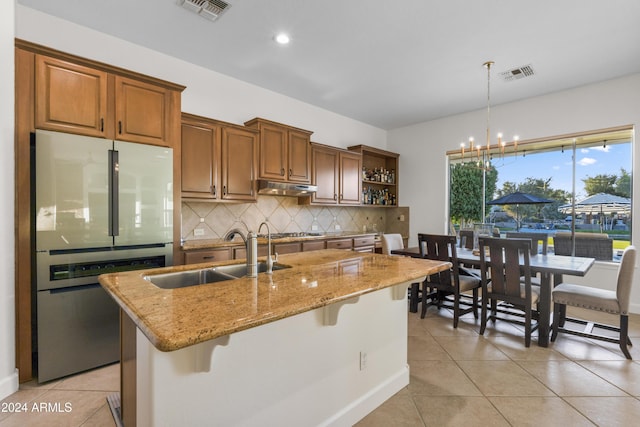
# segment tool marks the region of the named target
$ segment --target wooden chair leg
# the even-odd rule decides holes
[[[619,342],[620,348],[623,353],[627,359],[632,359],[627,346],[627,341],[629,340],[628,333],[628,315],[620,315],[620,333]]]
[[[473,291],[473,306],[474,318],[477,319],[478,319],[478,288],[474,288]]]
[[[553,317],[552,334],[550,340],[551,342],[555,342],[556,339],[558,334],[558,330],[561,325],[560,326],[561,321],[561,317],[562,305],[557,303],[554,303]]]
[[[459,305],[459,296],[458,294],[454,294],[454,312],[453,327],[457,329],[460,314]]]
[[[422,297],[422,301],[421,319],[424,319],[426,314],[427,308],[427,300],[429,292],[428,286],[426,280],[424,283],[423,281]]]
[[[529,308],[525,310],[525,347],[530,347],[531,339],[531,309]]]
[[[488,300],[486,295],[487,294],[483,292],[482,299],[481,316],[481,320],[480,335],[483,335],[486,328],[487,318]]]

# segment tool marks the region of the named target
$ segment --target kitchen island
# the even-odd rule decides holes
[[[126,425],[351,425],[408,384],[407,347],[407,285],[450,266],[443,262],[334,250],[282,255],[279,263],[291,267],[258,276],[176,289],[161,289],[145,280],[144,276],[176,271],[183,271],[231,263],[201,264],[100,276],[100,282],[122,308],[122,356],[121,367],[122,415]]]

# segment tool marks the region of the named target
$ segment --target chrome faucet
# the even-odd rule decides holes
[[[237,233],[243,240],[246,248],[246,255],[247,277],[257,277],[258,270],[257,263],[257,234],[249,230],[245,223],[247,230],[246,238],[242,231],[237,228],[232,229],[227,232],[223,239],[225,241],[231,241]]]
[[[267,269],[266,274],[272,274],[273,270],[273,263],[271,251],[272,250],[271,241],[271,235],[269,226],[267,222],[262,222],[258,228],[258,232],[259,234],[264,224],[267,228],[268,250],[268,252],[266,261]],[[277,261],[277,253],[276,255],[276,263]]]

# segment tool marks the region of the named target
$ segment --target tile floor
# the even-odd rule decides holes
[[[522,327],[505,322],[489,323],[483,337],[478,334],[479,323],[470,313],[462,318],[457,329],[452,327],[452,313],[448,310],[430,307],[425,320],[416,313],[409,313],[408,354],[411,375],[410,384],[358,423],[358,427],[381,426],[565,426],[634,426],[640,418],[640,315],[630,316],[630,337],[636,344],[631,350],[633,361],[626,360],[616,345],[563,334],[547,348],[539,348],[535,337],[530,348],[525,348]],[[615,316],[570,308],[568,315],[606,323],[616,322]]]
[[[502,426],[555,425],[578,426],[634,426],[640,416],[640,315],[630,316],[630,335],[637,345],[630,349],[634,361],[626,361],[615,345],[562,334],[549,348],[538,348],[535,337],[530,348],[525,348],[521,328],[505,322],[490,323],[484,336],[478,335],[479,323],[471,314],[463,317],[457,329],[453,329],[450,310],[430,308],[426,318],[420,319],[419,314],[409,313],[408,355],[411,373],[410,384],[358,423],[358,427],[373,426]],[[20,390],[1,402],[26,405],[28,411],[24,413],[0,412],[0,427],[13,426],[115,426],[105,397],[118,389],[119,364],[115,364],[78,375],[40,385],[35,382],[22,384]],[[570,315],[612,321],[608,315],[570,309]],[[60,412],[38,412],[33,409],[41,403],[53,403]],[[70,404],[70,411],[64,413],[66,403]]]

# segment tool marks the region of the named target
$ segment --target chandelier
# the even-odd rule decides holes
[[[482,222],[486,217],[485,213],[486,207],[486,172],[492,168],[490,161],[492,153],[499,153],[503,157],[507,144],[511,147],[514,154],[517,152],[517,147],[519,138],[517,135],[513,137],[513,141],[508,144],[503,139],[503,133],[497,133],[497,144],[492,147],[491,140],[491,100],[490,96],[491,92],[491,68],[494,64],[494,61],[486,61],[483,65],[487,70],[487,87],[486,144],[484,147],[481,143],[476,143],[474,137],[469,137],[468,144],[468,149],[471,162],[476,157],[477,165],[483,172],[482,205]],[[461,148],[461,159],[464,163],[466,143],[464,142],[460,144]]]

